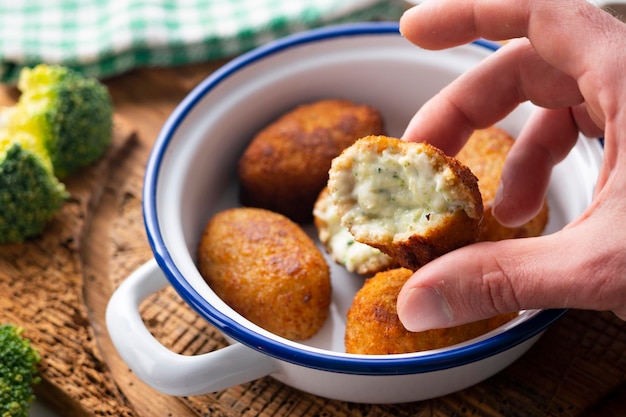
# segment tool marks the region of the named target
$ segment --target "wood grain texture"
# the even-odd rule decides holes
[[[133,412],[112,380],[111,374],[98,348],[83,296],[84,281],[83,268],[80,252],[85,232],[90,226],[92,209],[97,205],[103,189],[103,182],[115,161],[134,138],[134,134],[127,124],[118,119],[115,125],[114,143],[103,158],[95,164],[63,180],[71,196],[47,226],[42,236],[21,243],[0,246],[0,321],[19,325],[25,328],[24,336],[29,338],[42,357],[40,368],[41,384],[35,386],[36,395],[61,410],[77,416],[134,416]]]

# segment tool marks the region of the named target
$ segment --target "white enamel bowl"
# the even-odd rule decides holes
[[[268,375],[292,387],[328,398],[367,403],[397,403],[431,398],[463,389],[498,372],[522,355],[563,312],[559,310],[525,311],[512,322],[484,336],[454,347],[421,353],[378,356],[344,354],[343,336],[346,312],[363,281],[330,262],[333,290],[331,313],[326,325],[315,338],[298,344],[265,331],[237,314],[216,296],[201,277],[194,262],[199,236],[209,218],[218,210],[238,204],[235,165],[240,154],[257,131],[298,104],[326,98],[345,98],[374,106],[382,112],[390,135],[400,135],[413,113],[443,86],[493,52],[495,45],[476,43],[441,52],[429,52],[411,45],[399,35],[397,23],[373,23],[326,28],[292,36],[245,54],[212,74],[188,95],[169,118],[156,142],[145,172],[144,213],[146,228],[155,258],[133,273],[114,293],[107,310],[108,330],[122,358],[140,378],[155,389],[171,395],[191,395],[213,392]],[[172,285],[182,298],[200,315],[222,331],[233,344],[215,352],[194,356],[181,356],[166,349],[150,335],[138,313],[140,302],[166,285]],[[567,159],[555,169],[549,193],[551,215],[547,233],[554,232],[576,218],[590,202],[603,150],[596,140],[581,138]],[[516,136],[533,107],[523,104],[500,125]]]

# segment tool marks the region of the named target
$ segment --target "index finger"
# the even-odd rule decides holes
[[[598,62],[614,60],[616,51],[623,50],[625,25],[617,19],[585,0],[527,0],[505,1],[489,0],[485,1],[467,0],[461,2],[454,0],[431,0],[409,9],[400,20],[400,32],[410,41],[426,49],[442,49],[470,42],[478,38],[494,40],[505,40],[522,37],[527,37],[538,55],[551,65],[578,81],[584,96],[588,99],[604,89],[611,88],[606,82],[608,77],[598,77]],[[620,79],[621,73],[612,75]],[[601,120],[603,115],[597,114]]]
[[[526,36],[525,23],[527,19],[527,13],[522,13],[522,9],[527,9],[526,1],[506,2],[496,3],[492,1],[488,2],[452,1],[438,0],[440,1],[427,1],[406,11],[400,20],[400,31],[404,37],[423,48],[437,50],[471,42],[481,37],[492,40],[503,40]],[[502,24],[492,25],[497,20]]]
[[[527,40],[521,39],[509,43],[442,89],[438,94],[422,106],[408,125],[403,135],[403,139],[411,141],[426,141],[452,155],[456,154],[475,129],[487,127],[498,122],[522,102],[530,100],[534,103],[547,108],[565,108],[581,103],[583,99],[575,80],[547,63],[539,57]]]

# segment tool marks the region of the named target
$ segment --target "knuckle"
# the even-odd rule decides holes
[[[482,279],[483,299],[486,303],[485,307],[495,313],[502,313],[516,311],[521,309],[521,304],[518,297],[515,286],[510,263],[504,264],[501,259],[494,256],[491,261],[484,268],[482,274]]]

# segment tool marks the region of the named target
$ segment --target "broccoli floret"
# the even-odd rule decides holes
[[[35,398],[32,386],[40,381],[37,365],[41,359],[37,350],[32,346],[30,341],[22,336],[23,329],[10,324],[2,324],[0,328],[0,417],[28,417],[31,404]]]
[[[40,234],[46,223],[61,207],[68,195],[63,184],[53,175],[51,163],[40,140],[24,132],[15,132],[11,137],[5,136],[7,132],[0,132],[0,244],[21,242],[27,238]]]
[[[112,101],[106,87],[94,78],[88,78],[66,67],[41,64],[31,69],[23,69],[17,84],[22,93],[16,105],[0,109],[0,244],[20,242],[41,233],[46,223],[62,205],[68,196],[62,183],[58,180],[99,159],[112,141],[113,111]]]
[[[36,137],[41,137],[50,157],[56,177],[62,178],[99,159],[112,141],[112,123],[113,107],[111,98],[106,87],[96,79],[87,77],[66,67],[42,64],[30,69],[22,70],[18,83],[21,95],[15,107],[7,118],[9,131],[25,131]]]

